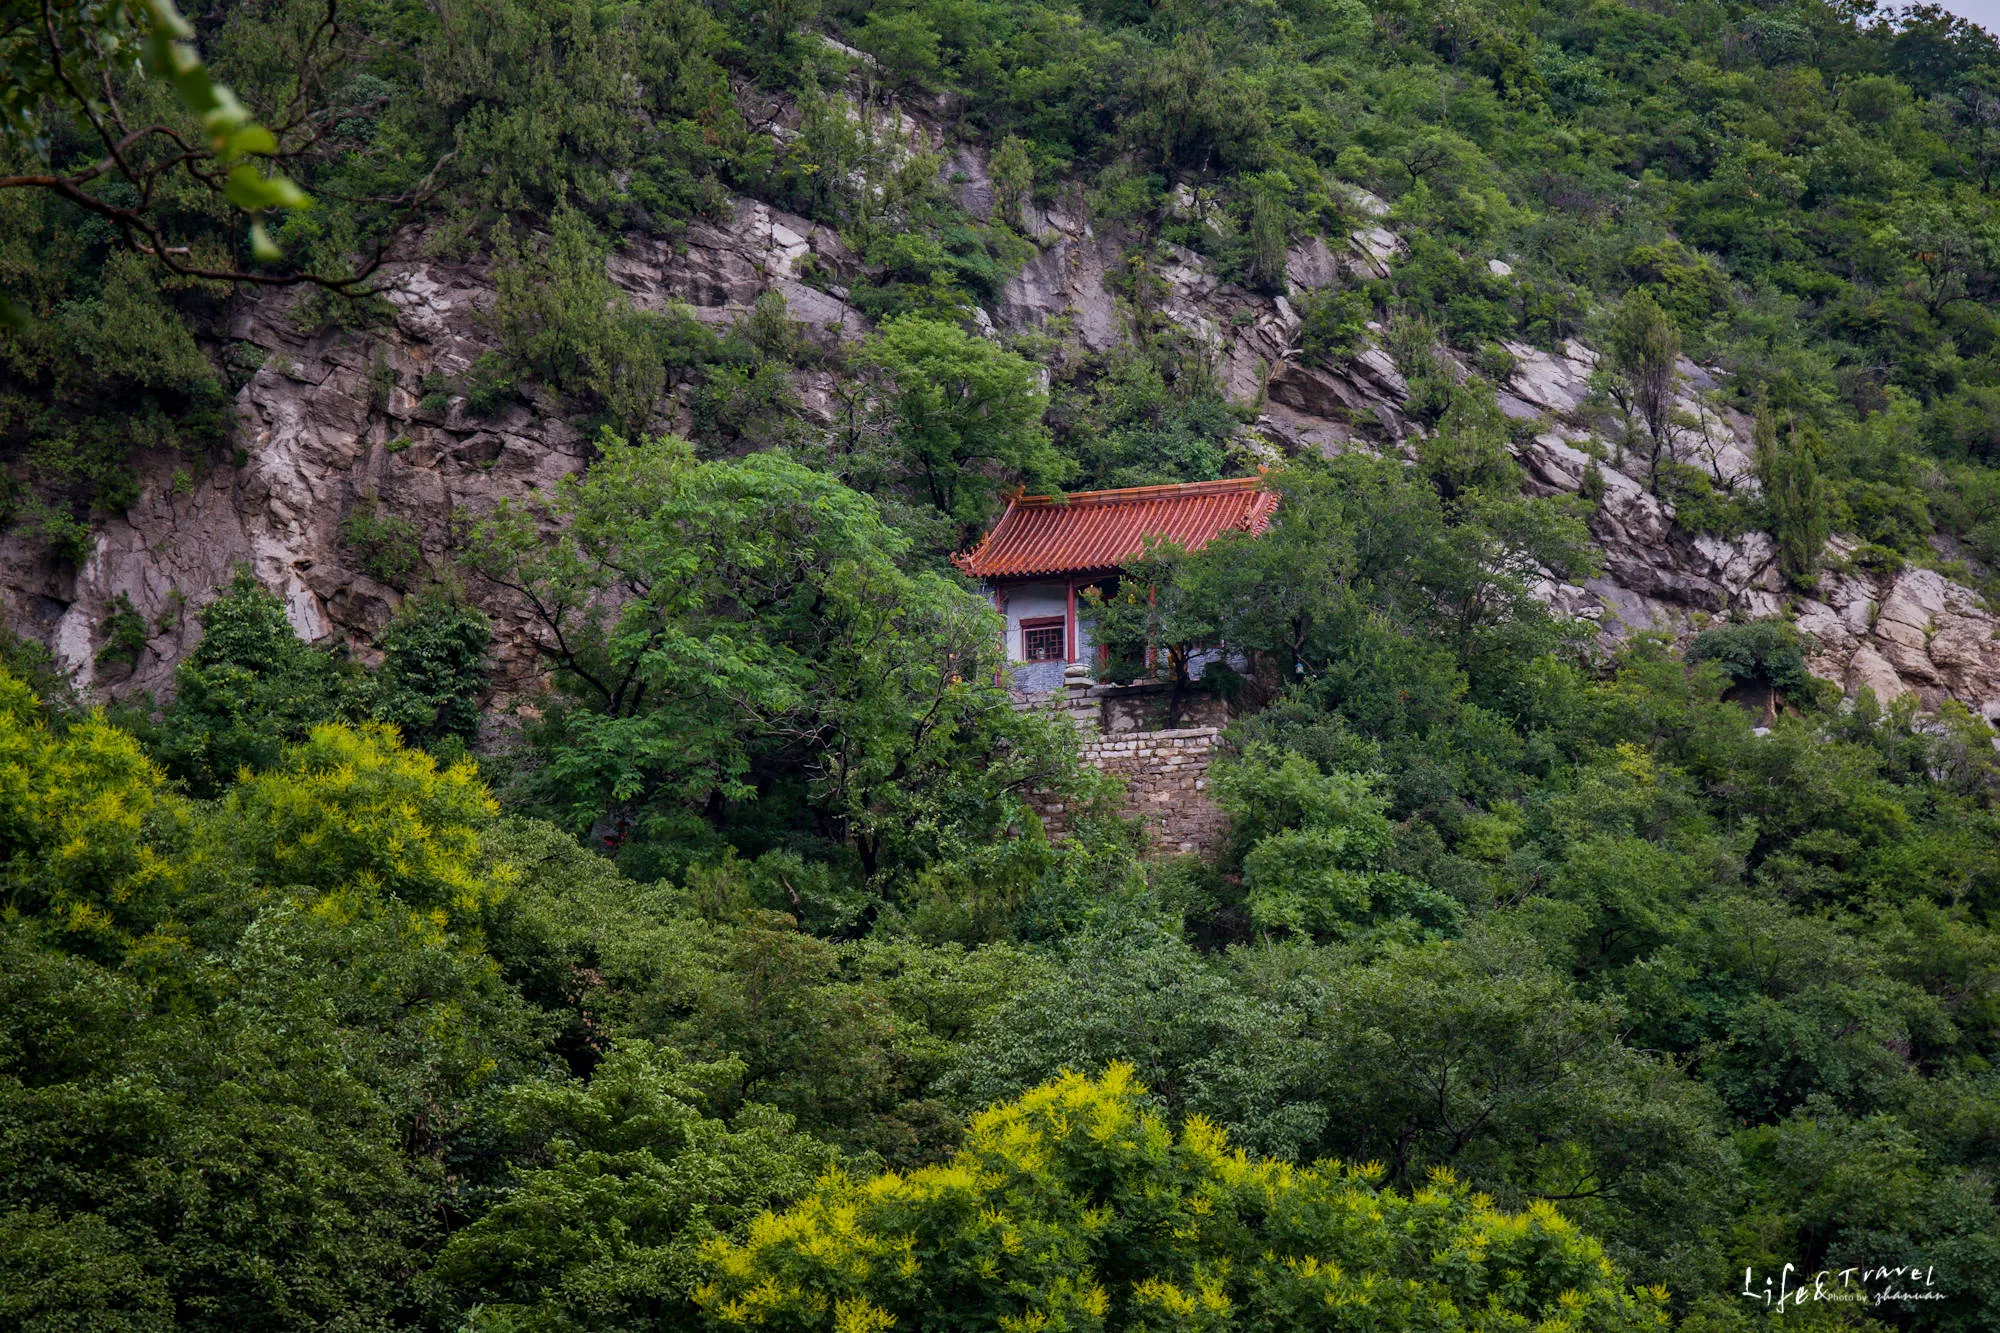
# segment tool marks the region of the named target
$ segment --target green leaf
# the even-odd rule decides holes
[[[261,262],[273,262],[282,258],[282,251],[272,239],[261,221],[253,221],[250,230],[251,249],[254,257]]]
[[[251,124],[235,132],[228,137],[222,149],[222,155],[227,161],[246,155],[258,155],[269,156],[275,154],[277,146],[275,136],[263,125]]]
[[[254,166],[242,165],[232,170],[225,184],[225,193],[231,203],[244,211],[254,213],[270,207],[303,207],[309,205],[311,199],[294,184],[281,175],[264,176]]]
[[[174,39],[191,39],[195,34],[193,27],[178,12],[170,0],[145,0],[145,5],[156,31]]]
[[[226,86],[213,83],[203,71],[201,81],[205,86],[206,106],[190,103],[191,109],[203,112],[205,125],[220,140],[237,130],[252,124],[249,113]]]

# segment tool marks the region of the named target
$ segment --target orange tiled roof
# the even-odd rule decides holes
[[[973,550],[953,557],[955,565],[973,577],[1016,577],[1114,569],[1142,552],[1149,539],[1170,540],[1189,550],[1198,550],[1226,531],[1264,532],[1277,505],[1278,495],[1265,488],[1261,476],[1227,480],[1076,493],[1065,496],[1020,496],[1012,499],[1000,520]]]

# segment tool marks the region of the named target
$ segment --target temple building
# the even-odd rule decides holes
[[[999,521],[973,550],[954,557],[954,564],[981,583],[1005,618],[1007,656],[1015,663],[1013,688],[1027,694],[1061,688],[1068,664],[1091,662],[1090,625],[1078,617],[1077,594],[1093,586],[1113,587],[1120,568],[1156,541],[1170,541],[1188,550],[1199,550],[1224,532],[1264,532],[1279,500],[1259,476],[1228,480],[1013,498]]]

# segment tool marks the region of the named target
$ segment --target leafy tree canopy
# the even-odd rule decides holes
[[[1129,1066],[1112,1065],[1099,1080],[1073,1074],[1032,1090],[974,1120],[965,1146],[949,1164],[864,1181],[835,1177],[788,1211],[758,1219],[745,1242],[715,1246],[716,1276],[697,1295],[712,1325],[725,1328],[790,1324],[886,1330],[918,1321],[948,1328],[1057,1325],[1086,1329],[1177,1327],[1294,1327],[1333,1308],[1393,1327],[1506,1328],[1558,1317],[1574,1328],[1621,1329],[1667,1325],[1657,1294],[1623,1288],[1600,1250],[1547,1206],[1509,1216],[1474,1198],[1446,1172],[1407,1197],[1376,1191],[1377,1170],[1324,1162],[1308,1169],[1246,1157],[1209,1123],[1192,1118],[1177,1132],[1146,1108]]]

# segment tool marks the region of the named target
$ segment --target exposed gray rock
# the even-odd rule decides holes
[[[1291,246],[1287,251],[1285,270],[1289,295],[1295,296],[1332,285],[1340,279],[1342,268],[1339,261],[1322,238],[1315,235],[1302,243]]]
[[[1202,222],[1211,232],[1220,237],[1230,235],[1234,228],[1226,213],[1209,190],[1196,190],[1183,182],[1175,187],[1168,198],[1168,210],[1173,216]]]
[[[1352,258],[1349,267],[1351,272],[1378,279],[1389,277],[1392,262],[1404,251],[1403,241],[1392,232],[1382,227],[1365,227],[1352,233],[1349,239]]]
[[[1393,211],[1388,203],[1365,189],[1347,182],[1333,181],[1331,188],[1344,199],[1349,206],[1369,218],[1385,218]]]
[[[1290,408],[1305,418],[1315,418],[1349,428],[1342,438],[1353,438],[1354,431],[1361,430],[1389,442],[1401,441],[1409,429],[1398,408],[1408,395],[1408,387],[1387,356],[1374,348],[1339,365],[1311,365],[1296,361],[1285,361],[1270,377],[1268,391],[1272,405]]]
[[[1864,688],[1871,690],[1880,702],[1886,704],[1911,691],[1894,667],[1872,648],[1864,646],[1856,651],[1848,663],[1841,679],[1846,693],[1853,694]]]
[[[80,569],[65,571],[26,533],[0,537],[0,579],[11,622],[46,640],[80,686],[116,692],[170,690],[173,666],[199,637],[195,615],[243,564],[282,599],[293,628],[303,639],[343,639],[363,653],[402,597],[369,576],[341,535],[342,522],[362,499],[415,526],[426,561],[447,559],[455,511],[485,512],[502,498],[532,499],[583,466],[589,447],[550,401],[515,402],[488,420],[471,419],[459,397],[439,408],[423,386],[428,376],[458,376],[497,344],[486,320],[495,294],[482,266],[411,258],[395,266],[388,298],[394,325],[374,334],[303,335],[289,317],[296,296],[244,296],[231,315],[231,333],[265,351],[265,362],[237,395],[239,466],[220,461],[191,476],[174,458],[144,460],[140,498],[125,514],[100,522],[93,552]],[[724,224],[693,226],[680,247],[636,237],[610,258],[606,271],[641,309],[681,302],[718,324],[741,317],[766,289],[784,293],[793,319],[852,337],[866,332],[865,320],[838,298],[798,281],[808,255],[829,272],[846,262],[836,234],[778,210],[744,200]],[[496,620],[496,687],[506,693],[535,689],[542,677],[525,609],[476,584],[472,590]],[[122,595],[153,631],[140,662],[101,668],[96,660],[106,619]],[[826,384],[801,397],[832,419]]]
[[[861,337],[869,330],[866,320],[838,296],[802,281],[809,267],[816,274],[842,273],[852,262],[835,231],[754,201],[739,200],[726,224],[696,223],[677,244],[653,237],[632,236],[606,263],[610,276],[640,310],[657,310],[676,304],[687,306],[707,322],[725,324],[741,318],[765,291],[774,290],[785,296],[790,318],[846,337]]]
[[[1122,247],[1079,226],[1073,234],[1048,220],[1060,214],[1043,214],[1044,248],[1004,286],[995,315],[1000,328],[1009,331],[1047,327],[1052,320],[1066,319],[1073,334],[1090,350],[1107,351],[1122,340],[1125,334],[1116,301],[1104,281],[1122,255]]]
[[[967,214],[982,222],[990,221],[997,203],[997,191],[988,173],[984,154],[974,146],[960,144],[949,158],[944,168],[945,181],[954,199]]]
[[[1553,432],[1545,432],[1516,447],[1515,456],[1527,472],[1532,489],[1543,495],[1563,493],[1576,494],[1584,489],[1586,475],[1592,464],[1591,457]]]
[[[1316,453],[1328,457],[1335,456],[1352,446],[1358,437],[1354,429],[1343,423],[1296,410],[1274,398],[1266,404],[1266,410],[1255,423],[1260,436],[1277,447],[1286,456]]]
[[[1563,420],[1575,420],[1589,392],[1589,377],[1595,367],[1595,356],[1572,339],[1559,355],[1525,343],[1507,342],[1502,345],[1515,358],[1515,366],[1503,388],[1514,397],[1541,413]]]

